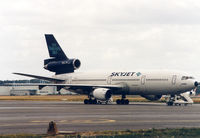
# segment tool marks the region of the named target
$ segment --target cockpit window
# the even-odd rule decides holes
[[[181,80],[195,79],[193,78],[195,77],[189,76],[182,76]]]

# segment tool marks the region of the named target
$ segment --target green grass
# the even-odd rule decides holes
[[[94,136],[88,136],[91,138],[120,138],[124,137],[129,138],[150,138],[148,137],[155,138],[185,138],[192,137],[190,138],[200,137],[200,128],[183,128],[179,129],[158,129],[140,130],[136,131],[132,130],[120,131],[112,131],[109,133],[107,133],[101,132],[105,134],[101,134]],[[85,137],[87,138],[87,136]]]
[[[200,138],[200,128],[188,128],[174,129],[170,129],[166,128],[168,129],[157,129],[139,130],[134,130],[116,131],[111,131],[93,132],[82,132],[78,133],[75,135],[58,135],[54,136],[42,135],[28,135],[24,134],[16,135],[1,135],[0,138],[150,138],[148,137],[153,138]]]

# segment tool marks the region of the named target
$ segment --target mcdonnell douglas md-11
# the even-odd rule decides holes
[[[100,101],[108,102],[112,97],[112,95],[121,95],[121,99],[117,99],[116,102],[118,104],[129,104],[129,100],[126,99],[126,95],[139,95],[151,101],[158,100],[164,95],[170,95],[170,100],[166,103],[169,105],[174,105],[174,99],[173,101],[175,95],[181,95],[181,94],[194,89],[200,84],[191,76],[184,73],[179,72],[167,71],[150,71],[144,72],[140,71],[136,71],[124,72],[126,71],[118,72],[92,73],[85,73],[73,72],[81,66],[81,63],[79,59],[72,59],[68,58],[52,34],[45,34],[46,41],[49,53],[50,58],[44,60],[44,68],[47,70],[55,73],[55,75],[51,77],[47,77],[36,75],[27,74],[21,73],[14,73],[14,74],[26,76],[44,80],[50,81],[50,83],[44,84],[28,84],[32,86],[38,85],[40,90],[41,89],[46,86],[56,86],[58,92],[62,89],[66,89],[74,92],[80,94],[88,95],[88,99],[83,100],[85,104],[96,104]]]

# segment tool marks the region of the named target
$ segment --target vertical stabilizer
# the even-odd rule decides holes
[[[80,60],[76,59],[69,59],[65,54],[60,46],[52,34],[45,34],[45,37],[49,53],[50,58],[44,60],[44,69],[49,70],[47,71],[55,72],[56,75],[61,74],[67,73],[71,73],[75,70],[79,68],[81,64]]]
[[[46,41],[49,53],[49,56],[59,60],[65,60],[69,59],[67,57],[58,43],[52,34],[45,34]]]

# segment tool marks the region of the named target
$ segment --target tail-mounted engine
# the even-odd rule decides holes
[[[52,34],[45,34],[45,36],[49,53],[50,58],[45,60],[44,61],[44,67],[45,69],[56,73],[56,75],[61,74],[67,73],[71,73],[75,70],[79,68],[81,64],[80,60],[76,59],[69,59],[65,54],[60,46],[57,41]]]
[[[76,59],[60,60],[62,61],[57,60],[53,58],[48,59],[44,60],[44,67],[45,69],[56,73],[56,75],[66,73],[70,73],[74,72],[74,70],[78,69],[81,65],[81,64],[80,60]]]

